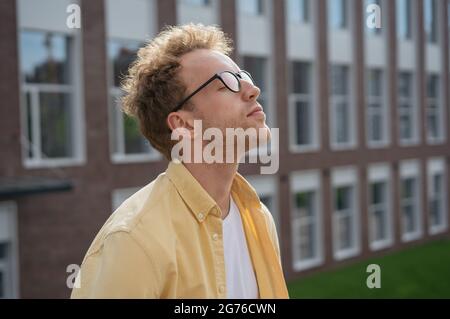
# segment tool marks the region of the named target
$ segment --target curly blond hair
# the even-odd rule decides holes
[[[166,118],[179,101],[186,95],[186,87],[177,76],[180,68],[180,57],[196,49],[207,49],[216,50],[226,55],[232,51],[231,41],[219,27],[192,23],[187,25],[167,27],[155,37],[138,50],[136,60],[131,64],[128,74],[123,81],[121,87],[125,93],[122,99],[122,108],[125,113],[138,119],[141,132],[154,148],[160,151],[167,159],[171,160],[170,152],[175,142],[170,139],[171,131],[166,122]],[[189,103],[187,107],[193,107]]]

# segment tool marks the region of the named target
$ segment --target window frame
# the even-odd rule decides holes
[[[399,199],[401,239],[404,242],[408,242],[416,240],[422,237],[423,233],[423,225],[421,213],[422,209],[421,188],[420,190],[421,181],[420,166],[418,160],[405,160],[400,162],[400,166],[399,191]],[[417,225],[417,229],[411,232],[406,232],[404,220],[404,216],[403,207],[407,204],[411,204],[409,201],[413,201],[412,202],[412,206],[414,210],[413,214]],[[403,184],[405,180],[410,178],[414,179],[414,193],[411,197],[406,200],[403,198],[402,193]]]
[[[356,168],[352,167],[340,167],[332,169],[331,182],[332,224],[333,252],[334,259],[339,261],[359,255],[361,251],[361,239],[360,228],[361,230],[359,211],[358,188],[359,182]],[[351,247],[343,249],[339,249],[338,240],[336,240],[337,233],[336,222],[336,190],[343,187],[350,187],[352,194],[351,204],[353,205],[350,217],[353,217],[351,233],[352,231],[351,237],[355,240]]]
[[[9,244],[8,252],[10,260],[5,263],[4,260],[1,264],[2,271],[6,274],[5,279],[6,277],[5,283],[6,287],[4,291],[5,295],[5,298],[20,298],[20,284],[19,253],[17,219],[17,203],[13,201],[0,202],[0,220],[3,221],[0,226],[0,242]],[[6,227],[2,229],[3,226]]]
[[[440,200],[442,201],[441,205],[442,213],[442,224],[432,225],[430,221],[431,219],[431,211],[429,207],[428,214],[428,233],[431,235],[435,235],[444,232],[448,229],[448,208],[446,194],[448,197],[447,182],[447,174],[445,158],[430,158],[427,162],[427,183],[428,187],[427,192],[427,204],[430,208],[430,200],[433,199],[434,192],[433,181],[433,177],[439,174],[442,176],[442,192]]]
[[[388,163],[378,163],[376,164],[372,164],[368,166],[368,184],[367,182],[368,214],[369,246],[372,251],[380,250],[392,246],[394,241],[393,228],[393,219],[392,182],[392,177],[390,167]],[[371,215],[375,209],[372,204],[371,192],[371,188],[374,183],[378,183],[380,182],[385,184],[385,195],[386,203],[384,204],[385,208],[386,234],[386,238],[380,239],[374,239],[374,234],[372,233]]]
[[[369,148],[380,148],[388,146],[390,144],[389,111],[388,103],[387,92],[388,87],[386,79],[386,69],[382,68],[366,66],[365,78],[366,82],[366,93],[365,97],[366,105],[366,135],[366,142]],[[371,139],[370,117],[373,116],[373,111],[370,107],[370,105],[374,101],[380,105],[379,113],[381,120],[381,140],[375,140]],[[370,71],[380,71],[380,84],[382,92],[380,96],[373,96],[369,95],[369,89],[368,91],[369,83],[368,76]]]
[[[290,213],[291,227],[291,246],[292,266],[295,271],[301,271],[319,266],[324,263],[323,231],[322,190],[321,175],[319,170],[308,170],[304,171],[300,171],[292,172],[290,176],[290,196],[292,208]],[[299,193],[303,193],[306,192],[315,192],[315,199],[314,197],[316,211],[315,222],[315,237],[316,243],[315,248],[318,250],[314,253],[314,257],[306,259],[295,259],[296,253],[294,252],[295,248],[301,246],[301,242],[297,242],[296,239],[301,240],[300,236],[295,236],[294,234],[300,226],[301,222],[296,214],[296,209],[295,196]],[[300,258],[300,251],[298,255]]]
[[[30,169],[76,166],[80,166],[86,164],[84,110],[82,80],[83,72],[81,51],[82,41],[80,32],[67,33],[59,31],[17,26],[19,38],[22,32],[50,33],[62,36],[67,37],[69,42],[68,61],[69,69],[70,83],[66,84],[42,83],[27,83],[21,70],[22,62],[19,55],[20,101],[21,134],[22,154],[22,162],[25,168]],[[69,107],[71,127],[71,138],[73,155],[68,157],[48,158],[43,157],[41,142],[40,106],[39,99],[40,92],[57,93],[66,93],[70,94],[70,105]],[[27,93],[31,95],[31,129],[28,125]],[[27,156],[31,149],[37,154],[32,157]],[[28,139],[29,134],[33,134],[34,144]],[[20,53],[23,49],[19,40],[18,49]]]
[[[329,63],[329,72],[328,76],[329,84],[329,118],[330,126],[329,135],[331,149],[334,151],[347,150],[356,148],[357,144],[355,116],[354,93],[353,84],[354,78],[352,73],[354,68],[351,65],[343,63]],[[332,91],[332,75],[331,68],[334,67],[342,67],[346,68],[347,74],[347,84],[348,90],[347,94],[334,94]],[[336,107],[342,101],[346,102],[347,110],[347,119],[348,123],[347,127],[348,131],[348,141],[341,142],[337,141],[338,132],[337,113]]]
[[[420,141],[419,132],[418,128],[420,117],[416,86],[417,82],[417,78],[415,72],[411,70],[397,70],[397,102],[396,106],[397,116],[397,123],[398,137],[399,145],[404,146],[408,146],[417,145]],[[400,118],[404,112],[401,108],[402,103],[409,103],[410,112],[407,113],[411,118],[411,138],[403,138],[401,132]],[[403,97],[398,94],[399,86],[399,82],[398,78],[403,74],[408,74],[410,77],[410,90],[411,92],[409,97]]]
[[[117,164],[123,164],[159,161],[163,156],[149,144],[150,152],[134,153],[126,153],[125,150],[126,146],[125,142],[124,121],[122,111],[118,109],[118,100],[123,94],[121,88],[114,85],[114,70],[109,55],[109,47],[112,42],[117,43],[122,43],[139,42],[138,40],[130,39],[125,39],[113,37],[107,37],[107,67],[108,104],[108,115],[109,119],[108,123],[109,129],[110,158],[112,163]],[[144,136],[142,136],[145,140],[149,143]],[[118,127],[113,127],[117,124],[118,122]],[[120,144],[114,145],[115,142]],[[116,153],[116,148],[119,150]]]
[[[315,81],[316,77],[314,67],[314,62],[305,60],[291,60],[290,63],[300,63],[307,64],[310,70],[309,85],[311,92],[307,93],[294,93],[293,85],[294,76],[293,72],[294,68],[290,68],[291,71],[288,72],[290,76],[290,89],[288,97],[288,114],[289,136],[289,150],[293,153],[301,153],[317,151],[320,147],[318,121],[318,111],[316,107],[314,107],[316,98],[316,94]],[[307,144],[297,144],[297,129],[298,125],[297,120],[297,102],[305,102],[308,104],[309,112],[309,123],[311,123],[309,132],[311,141]]]
[[[428,144],[437,144],[445,142],[444,130],[445,124],[445,118],[443,115],[443,87],[442,78],[440,73],[432,72],[427,72],[425,81],[426,85],[426,117],[425,121],[426,125],[426,138]],[[432,110],[430,105],[434,105],[434,115],[436,118],[436,124],[437,136],[431,136],[428,125],[428,119]],[[428,94],[428,85],[429,77],[435,77],[437,81],[437,97],[430,97]]]

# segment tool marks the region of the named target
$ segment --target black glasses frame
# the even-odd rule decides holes
[[[241,88],[241,84],[240,80],[243,79],[241,73],[245,73],[252,81],[252,83],[254,83],[253,79],[250,74],[250,73],[244,70],[235,73],[231,71],[225,71],[218,73],[214,75],[199,87],[192,93],[181,101],[172,111],[173,112],[180,110],[185,103],[196,94],[204,88],[210,83],[216,79],[218,79],[231,91],[235,93],[236,93],[240,92]],[[236,79],[238,83],[238,89],[237,91],[230,88],[225,82],[222,77],[223,73],[228,73],[234,76]]]

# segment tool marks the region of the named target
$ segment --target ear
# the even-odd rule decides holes
[[[175,131],[174,130],[183,128],[190,132],[191,139],[192,138],[194,138],[194,122],[193,113],[188,111],[182,110],[176,112],[172,112],[167,116],[166,121],[167,124],[171,131]]]

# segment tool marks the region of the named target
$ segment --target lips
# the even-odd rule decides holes
[[[252,116],[254,114],[256,114],[260,112],[260,113],[264,113],[263,109],[262,107],[258,105],[259,106],[254,107],[251,111],[251,112],[247,114],[247,117]]]

